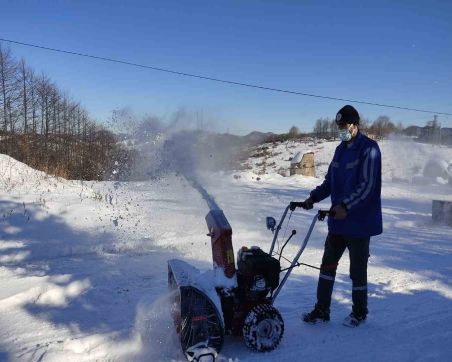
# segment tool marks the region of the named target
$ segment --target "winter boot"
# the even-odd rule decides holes
[[[316,304],[314,308],[311,312],[307,313],[304,313],[302,316],[303,321],[310,324],[315,324],[319,322],[328,322],[330,319],[330,312],[329,308],[323,308],[317,304]]]
[[[352,312],[344,319],[343,324],[343,325],[348,327],[353,328],[357,327],[363,323],[364,323],[366,319],[366,315],[360,315],[353,312]]]

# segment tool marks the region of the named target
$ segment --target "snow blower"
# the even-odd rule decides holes
[[[303,207],[303,203],[293,202],[286,207],[278,226],[274,217],[267,217],[267,226],[274,234],[270,249],[268,253],[255,246],[249,248],[243,247],[238,251],[236,268],[232,243],[232,229],[221,209],[214,208],[205,216],[211,240],[214,270],[214,283],[205,282],[208,276],[182,260],[173,259],[168,261],[168,284],[174,295],[171,305],[171,312],[185,357],[190,361],[214,362],[223,345],[225,335],[243,336],[246,345],[252,350],[261,352],[270,351],[277,347],[284,335],[284,323],[281,315],[274,305],[275,300],[290,275],[293,268],[305,264],[298,261],[306,246],[317,220],[322,220],[329,215],[329,211],[319,210],[313,219],[299,251],[291,261],[282,255],[284,249],[296,232],[294,229],[280,250],[275,251],[275,245],[278,239],[278,234],[289,211],[297,207]],[[290,262],[290,266],[282,270],[280,262],[281,258]]]

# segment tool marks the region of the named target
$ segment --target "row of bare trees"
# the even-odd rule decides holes
[[[0,43],[0,153],[7,154],[35,168],[60,176],[73,179],[102,179],[108,176],[119,162],[124,162],[130,158],[129,154],[118,146],[114,135],[90,119],[87,112],[80,104],[72,99],[44,74],[36,74],[32,68],[28,66],[24,59],[18,60],[12,55],[11,50]]]
[[[395,133],[401,133],[404,129],[401,123],[397,124],[397,125],[392,122],[388,116],[383,115],[378,117],[371,123],[368,119],[361,117],[360,124],[360,130],[369,135],[375,138],[381,139],[386,137],[390,134]],[[337,125],[335,121],[328,118],[321,118],[316,121],[313,130],[314,135],[319,138],[335,138],[337,135]]]
[[[314,126],[313,132],[316,137],[321,138],[336,138],[337,136],[337,125],[335,121],[328,118],[321,118],[316,121],[316,122]]]

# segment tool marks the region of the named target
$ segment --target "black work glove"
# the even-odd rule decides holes
[[[347,216],[347,210],[344,204],[339,204],[332,207],[331,206],[330,212],[330,216],[334,218],[335,219],[342,220],[346,218]]]
[[[292,202],[294,201],[290,202],[289,207],[290,210],[293,211],[297,208],[295,207],[300,207],[301,202]]]
[[[298,207],[300,207],[306,210],[309,210],[313,208],[314,203],[312,199],[312,198],[309,197],[309,198],[302,202],[290,202],[290,203],[289,207],[291,211],[293,211]]]
[[[309,197],[302,203],[305,205],[301,206],[306,210],[311,210],[313,208],[314,204],[314,200],[310,197]]]

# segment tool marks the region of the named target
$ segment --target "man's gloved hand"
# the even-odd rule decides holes
[[[305,205],[301,206],[306,210],[311,210],[313,208],[314,202],[312,198],[310,197],[306,199],[303,203]]]
[[[347,217],[347,210],[343,204],[339,204],[334,206],[330,209],[331,216],[335,219],[343,220],[344,219]]]
[[[291,202],[289,206],[291,211],[293,211],[298,207],[300,207],[306,210],[309,210],[313,208],[314,203],[312,199],[312,198],[309,197],[309,198],[302,202]]]

